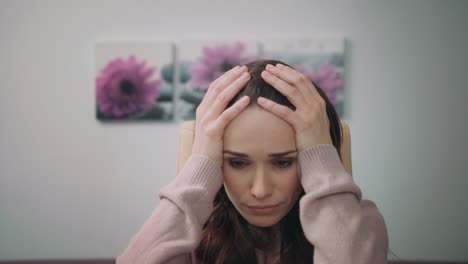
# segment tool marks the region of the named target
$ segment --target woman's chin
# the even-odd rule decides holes
[[[257,227],[270,227],[276,225],[281,219],[281,218],[273,216],[245,216],[244,214],[244,217],[247,221],[250,224]]]

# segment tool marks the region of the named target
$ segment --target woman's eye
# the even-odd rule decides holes
[[[273,162],[276,164],[274,165],[280,168],[286,168],[292,165],[292,161],[288,160],[280,160]]]
[[[236,160],[232,160],[230,161],[229,162],[230,166],[236,168],[242,168],[248,165],[248,163],[243,161]]]

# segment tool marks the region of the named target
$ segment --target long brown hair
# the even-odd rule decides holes
[[[203,227],[202,239],[195,252],[197,257],[202,263],[212,264],[257,263],[255,247],[261,249],[268,247],[256,238],[248,227],[249,223],[240,215],[227,196],[223,186],[218,192],[213,203],[214,209],[211,215]],[[279,223],[279,228],[281,235],[281,242],[280,255],[281,263],[311,263],[313,259],[314,247],[305,237],[299,218],[299,198],[291,210],[283,218]],[[251,78],[244,88],[230,101],[227,108],[247,94],[250,98],[250,106],[255,105],[258,97],[264,97],[295,111],[294,105],[283,95],[262,79],[261,74],[267,64],[275,65],[279,63],[292,67],[283,62],[275,60],[259,60],[245,64],[248,68]],[[314,83],[319,93],[326,103],[326,110],[330,125],[330,133],[334,147],[338,150],[341,159],[341,150],[342,130],[340,120],[333,106],[322,89]],[[263,239],[266,244],[271,243],[268,236]],[[264,228],[266,234],[271,233],[271,228]],[[305,194],[302,188],[300,198]]]

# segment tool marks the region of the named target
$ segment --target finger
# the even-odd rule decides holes
[[[296,121],[295,112],[289,108],[285,106],[276,103],[263,97],[259,97],[257,101],[260,106],[266,110],[272,113],[286,121],[295,127],[296,127]]]
[[[220,81],[225,79],[228,76],[237,73],[240,67],[241,66],[236,66],[234,67],[223,74],[213,81],[208,88],[205,95],[204,96],[202,101],[199,106],[199,108],[203,108],[207,101],[212,100],[210,99],[214,96],[213,95],[215,88]]]
[[[211,104],[208,109],[210,110],[207,113],[207,118],[217,118],[225,109],[227,105],[234,97],[245,85],[250,78],[250,74],[248,72],[244,72],[240,77],[226,87],[214,100],[214,102],[210,102]]]
[[[237,79],[241,74],[247,70],[247,66],[241,66],[243,67],[236,66],[219,77],[214,81],[213,82],[208,89],[207,93],[202,101],[205,104],[207,101],[209,105],[224,88]]]
[[[282,94],[286,96],[292,104],[298,108],[303,105],[307,103],[304,99],[304,96],[301,91],[297,88],[289,84],[278,77],[274,75],[273,75],[267,71],[263,71],[261,74],[262,78],[268,83],[270,84]]]
[[[240,67],[238,64],[237,66],[236,66],[229,70],[224,73],[213,81],[210,85],[210,86],[214,86],[213,87],[217,85],[220,81],[224,79],[229,75],[238,71]]]
[[[221,129],[225,129],[229,123],[243,111],[248,105],[250,101],[250,100],[249,96],[244,96],[221,114],[216,121],[216,126]]]
[[[296,70],[282,64],[276,64],[276,66],[269,64],[265,67],[269,72],[277,76],[285,81],[291,85],[298,87],[303,92],[304,96],[310,97],[311,96],[320,96],[317,91],[315,87],[304,75]]]
[[[216,80],[211,83],[206,93],[202,99],[202,100],[197,108],[197,112],[199,112],[204,113],[206,109],[210,103],[219,93],[218,89],[222,89],[223,88],[218,85],[221,83],[226,81],[227,79],[230,80],[237,78],[245,69],[240,69],[241,67],[240,66],[236,66],[217,78]]]

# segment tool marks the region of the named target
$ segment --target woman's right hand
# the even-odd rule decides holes
[[[227,109],[225,109],[227,105],[232,99],[245,85],[250,78],[248,71],[246,66],[236,66],[222,75],[210,84],[207,92],[202,101],[196,110],[195,129],[195,135],[192,153],[196,153],[203,154],[218,162],[221,166],[223,159],[223,138],[224,130],[231,121],[240,113],[245,109],[249,102],[250,98],[246,95]]]

